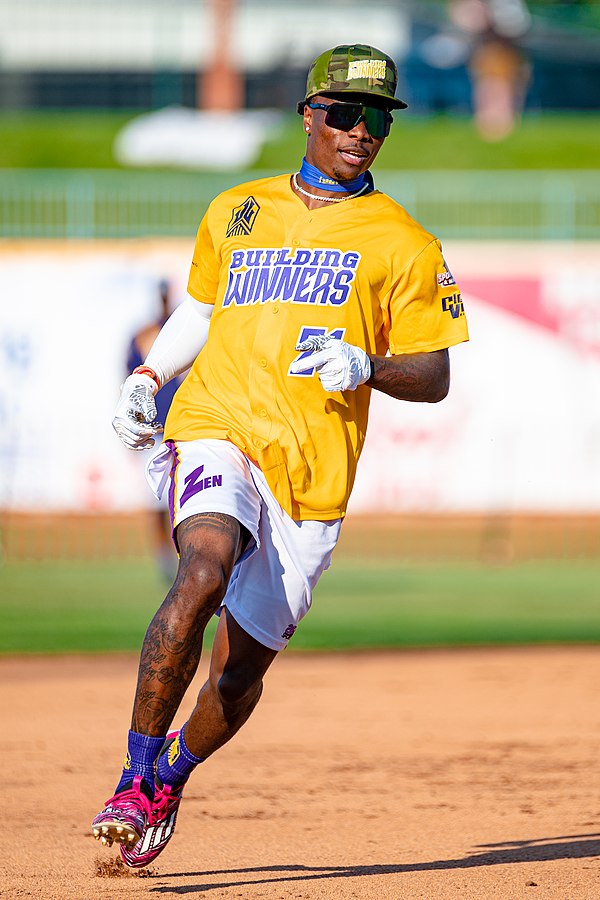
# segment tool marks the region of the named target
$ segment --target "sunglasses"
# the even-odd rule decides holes
[[[326,111],[325,122],[328,126],[342,131],[347,132],[356,126],[359,122],[364,121],[367,129],[371,137],[378,139],[386,137],[389,133],[393,118],[389,112],[379,108],[352,103],[338,103],[326,104],[309,102],[308,106],[312,109],[322,109]]]

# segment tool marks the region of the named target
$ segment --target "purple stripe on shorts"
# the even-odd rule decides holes
[[[172,529],[174,529],[175,525],[174,521],[175,517],[175,475],[177,467],[179,464],[179,459],[176,446],[174,441],[169,440],[164,443],[169,447],[173,455],[173,460],[170,472],[170,482],[168,496],[168,501],[169,511]]]

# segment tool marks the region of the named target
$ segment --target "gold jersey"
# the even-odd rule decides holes
[[[166,440],[228,439],[261,468],[275,497],[292,518],[328,520],[344,516],[366,432],[371,389],[363,384],[354,391],[327,393],[314,370],[292,376],[288,367],[299,356],[295,345],[313,335],[330,334],[378,355],[436,351],[469,339],[459,290],[443,259],[439,242],[417,223],[392,199],[378,191],[310,211],[292,190],[289,174],[242,184],[217,196],[199,226],[188,285],[189,293],[200,302],[214,304],[207,342],[174,398],[165,427]]]

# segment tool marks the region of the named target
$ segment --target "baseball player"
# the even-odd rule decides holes
[[[159,387],[192,365],[174,399],[164,427],[164,441],[150,457],[146,474],[157,495],[167,489],[179,565],[175,582],[150,624],[144,640],[126,757],[116,791],[92,822],[94,836],[109,845],[116,841],[128,866],[145,866],[158,856],[172,836],[181,797],[190,774],[239,730],[260,700],[265,673],[311,606],[312,592],[336,545],[365,436],[370,395],[375,388],[403,401],[439,402],[449,389],[449,347],[469,338],[459,291],[442,256],[439,242],[374,185],[370,169],[392,125],[392,112],[407,106],[395,96],[397,72],[393,59],[371,46],[338,46],[319,55],[309,71],[305,96],[298,105],[306,135],[306,153],[298,172],[242,184],[215,197],[200,225],[192,261],[188,297],[165,323],[145,360],[124,382],[113,425],[126,447],[147,448],[161,431],[153,398]],[[210,662],[210,671],[190,718],[175,733],[168,730],[199,664],[204,628],[217,610],[220,614]]]

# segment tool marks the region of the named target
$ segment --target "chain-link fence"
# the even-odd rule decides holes
[[[153,236],[192,236],[213,196],[234,184],[271,174],[258,171],[229,174],[201,173],[160,173],[99,170],[0,170],[0,238],[123,238]],[[401,203],[427,229],[445,239],[579,239],[594,240],[600,238],[600,171],[434,171],[378,172],[377,185]]]

